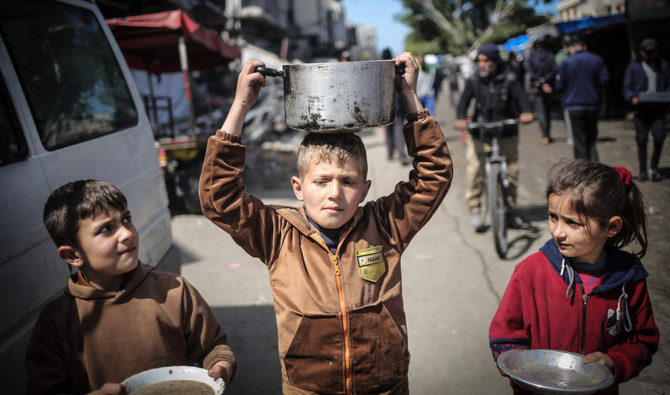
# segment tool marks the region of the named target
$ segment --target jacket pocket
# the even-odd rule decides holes
[[[344,393],[345,374],[344,345],[342,327],[340,318],[336,316],[303,316],[295,335],[284,358],[286,373],[290,382],[297,387],[321,393]]]
[[[407,345],[394,320],[384,304],[380,303],[362,308],[350,312],[351,343],[351,353],[353,369],[353,393],[370,393],[385,392],[394,388],[407,376],[409,363],[409,354]]]

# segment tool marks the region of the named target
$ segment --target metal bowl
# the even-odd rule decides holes
[[[570,352],[538,349],[532,350],[525,350],[515,349],[502,353],[497,360],[498,367],[516,383],[520,386],[537,394],[591,394],[611,386],[614,382],[614,377],[608,368],[602,364],[597,362],[585,364],[582,361],[583,355]]]
[[[222,395],[224,391],[224,381],[220,378],[215,380],[209,376],[207,370],[191,366],[170,366],[143,371],[128,378],[121,383],[129,387],[131,393],[136,390],[149,385],[168,381],[179,380],[183,380],[194,381],[206,384],[211,387],[216,395]]]

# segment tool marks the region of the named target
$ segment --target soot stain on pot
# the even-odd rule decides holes
[[[321,112],[321,108],[319,105],[320,101],[320,97],[312,97],[307,100],[307,114],[301,115],[300,117],[301,123],[295,126],[297,129],[309,131],[312,130],[318,130],[323,129],[326,121]]]
[[[358,104],[358,102],[354,102],[353,105],[353,116],[356,120],[357,122],[361,124],[365,124],[368,120],[366,120],[362,110]]]
[[[296,129],[309,131],[312,130],[318,130],[323,128],[323,123],[324,119],[320,113],[314,112],[306,115],[303,115],[300,117],[301,123],[295,126]]]

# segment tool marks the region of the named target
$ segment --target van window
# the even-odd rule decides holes
[[[2,80],[0,78],[0,166],[22,159],[27,153],[27,149],[23,135],[20,130],[18,120],[9,99],[9,95]]]
[[[64,4],[35,0],[25,0],[18,2],[3,2],[0,6],[0,30],[29,104],[42,142],[46,149],[52,150],[114,132],[137,124],[138,116],[128,87],[103,31],[93,12]]]

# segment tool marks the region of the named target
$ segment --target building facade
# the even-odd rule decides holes
[[[561,21],[566,21],[590,17],[615,14],[624,12],[625,6],[625,0],[564,0],[557,3],[556,7],[558,15],[558,19]]]

